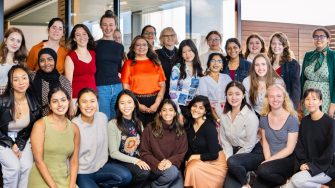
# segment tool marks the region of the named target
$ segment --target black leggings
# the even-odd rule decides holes
[[[157,95],[149,96],[140,95],[136,95],[136,97],[139,103],[144,105],[149,108],[153,103],[154,105]],[[157,112],[153,113],[145,113],[139,112],[139,118],[142,122],[143,126],[146,127],[149,123],[153,121],[156,113]]]

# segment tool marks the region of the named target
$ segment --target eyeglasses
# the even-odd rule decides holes
[[[219,38],[212,38],[214,39],[209,39],[206,41],[211,42],[220,42],[221,39]]]
[[[210,63],[216,63],[216,62],[221,64],[222,62],[223,64],[223,60],[218,60],[212,59],[211,58]]]
[[[154,32],[144,32],[144,35],[148,35],[147,36],[151,35],[155,36],[157,34]]]
[[[172,35],[164,35],[161,37],[168,38],[172,38],[176,36],[175,34],[170,34]]]
[[[325,35],[314,35],[313,38],[315,40],[322,40],[328,37]]]

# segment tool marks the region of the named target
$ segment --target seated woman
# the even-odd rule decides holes
[[[145,129],[142,136],[141,151],[140,149],[141,158],[149,165],[154,176],[154,180],[151,184],[151,188],[176,187],[183,187],[183,179],[179,169],[182,162],[187,151],[187,137],[183,126],[177,121],[177,106],[169,99],[165,99],[159,107],[154,121],[147,127]]]
[[[80,143],[80,135],[78,127],[69,120],[66,116],[69,106],[70,100],[70,96],[62,87],[56,87],[51,90],[48,95],[48,98],[50,110],[50,114],[37,121],[34,125],[31,135],[31,144],[35,162],[29,176],[28,188],[46,188],[50,187],[55,188],[76,188],[76,181],[78,170],[78,154]]]
[[[69,95],[72,95],[72,87],[70,81],[62,75],[60,75],[56,69],[57,53],[53,49],[49,48],[44,48],[39,51],[38,56],[38,63],[39,69],[35,72],[33,72],[29,75],[32,79],[32,84],[34,91],[39,103],[42,108],[42,116],[46,116],[49,111],[48,100],[48,95],[49,91],[56,87],[61,86],[67,91]]]
[[[334,164],[335,160],[334,156],[335,150],[334,151],[335,143],[335,120],[320,110],[323,102],[322,97],[322,92],[318,89],[311,88],[306,90],[303,95],[304,107],[308,110],[309,114],[302,119],[299,132],[298,142],[295,149],[296,165],[295,165],[297,173],[293,175],[290,182],[285,186],[288,188],[312,188],[319,187],[324,188],[329,187],[324,184],[335,178],[335,166]]]
[[[245,89],[241,82],[233,81],[227,85],[225,92],[227,99],[223,113],[220,117],[221,133],[220,138],[223,144],[223,150],[226,156],[228,165],[228,174],[225,180],[225,187],[233,188],[237,187],[240,188],[244,185],[247,185],[247,172],[250,171],[256,170],[258,166],[263,160],[262,149],[257,136],[259,121],[256,115],[249,105],[247,104],[245,94]]]
[[[3,181],[3,185],[5,188],[10,187],[27,187],[29,172],[33,163],[33,158],[31,150],[30,142],[28,141],[33,125],[38,118],[40,118],[40,109],[37,101],[31,93],[27,91],[29,87],[29,81],[28,70],[22,66],[18,65],[13,65],[8,73],[8,82],[4,94],[0,96],[0,162],[2,169]]]
[[[140,159],[139,150],[139,146],[141,138],[141,134],[143,130],[142,124],[137,115],[139,110],[139,104],[134,94],[129,90],[122,90],[117,97],[115,108],[116,114],[116,119],[113,119],[109,122],[108,127],[109,151],[110,157],[116,161],[123,166],[127,167],[130,171],[133,177],[131,184],[126,187],[133,188],[141,188],[144,184],[150,174],[150,166],[145,162]]]
[[[184,187],[202,188],[214,188],[223,187],[224,181],[227,171],[226,159],[218,140],[218,134],[215,125],[216,125],[212,115],[210,103],[207,97],[200,95],[192,99],[188,107],[190,111],[191,117],[189,118],[189,122],[187,130],[188,146],[188,150],[185,157],[186,161]]]
[[[77,179],[77,185],[81,188],[99,188],[99,185],[106,185],[103,187],[124,186],[131,182],[131,174],[128,169],[121,165],[114,163],[108,162],[108,141],[107,128],[108,120],[106,115],[101,112],[97,112],[98,100],[96,92],[93,89],[85,88],[78,92],[78,109],[76,117],[71,121],[76,124],[77,124],[80,131],[80,135],[81,139],[79,153],[79,167]]]
[[[257,177],[253,187],[260,188],[273,188],[285,184],[288,178],[293,174],[294,164],[294,157],[293,152],[297,142],[299,128],[299,124],[296,112],[288,94],[284,87],[278,84],[275,84],[268,87],[266,95],[263,108],[262,108],[260,121],[261,137],[265,161],[257,168]]]

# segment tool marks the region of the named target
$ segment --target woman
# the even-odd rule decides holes
[[[246,41],[246,51],[244,55],[244,56],[249,62],[253,62],[254,57],[258,54],[261,53],[266,53],[265,43],[263,38],[258,34],[256,33],[252,33],[254,34],[249,35]]]
[[[273,84],[276,83],[284,85],[284,81],[279,77],[273,69],[270,62],[269,58],[264,54],[259,54],[255,56],[255,57],[250,69],[250,75],[243,80],[243,84],[246,89],[246,95],[248,104],[250,104],[255,111],[258,116],[259,116],[262,107],[266,92],[267,87],[268,87]]]
[[[307,52],[305,55],[302,67],[301,80],[301,91],[304,92],[310,88],[315,88],[321,90],[323,98],[322,110],[324,113],[328,113],[329,117],[334,117],[335,107],[335,87],[334,83],[335,67],[335,52],[329,48],[330,38],[330,34],[328,30],[324,28],[318,28],[313,31],[314,46],[317,48],[313,51]],[[308,115],[308,110],[304,109],[304,115]]]
[[[180,43],[177,56],[178,58],[177,65],[173,66],[170,80],[170,88],[169,93],[170,97],[178,107],[178,112],[181,118],[186,115],[186,107],[193,98],[199,85],[199,80],[203,75],[197,49],[195,45],[191,39],[186,39]]]
[[[300,65],[291,55],[290,47],[289,42],[286,35],[280,32],[275,32],[272,36],[270,40],[270,47],[268,51],[268,56],[271,61],[273,69],[277,72],[277,74],[281,76],[285,83],[287,92],[289,93],[290,98],[294,105],[294,107],[297,111],[300,101],[301,88],[300,83]]]
[[[334,160],[335,131],[334,127],[335,123],[334,119],[328,116],[328,115],[321,111],[323,100],[322,92],[318,89],[309,88],[305,91],[303,97],[305,109],[310,113],[302,119],[299,132],[298,142],[295,149],[296,165],[295,165],[297,173],[293,175],[290,182],[285,186],[289,188],[300,187],[308,188],[315,187],[327,188],[328,186],[323,185],[335,177],[334,175],[335,169]]]
[[[208,69],[207,64],[207,62],[211,53],[220,53],[224,55],[226,55],[224,51],[223,51],[221,47],[222,41],[222,36],[218,31],[215,30],[211,31],[210,31],[205,38],[205,43],[206,41],[209,48],[208,51],[200,56],[200,60],[202,69],[204,72]]]
[[[219,117],[223,112],[226,96],[224,90],[225,92],[226,87],[231,80],[231,79],[228,75],[220,73],[220,72],[223,68],[224,56],[220,53],[211,53],[207,61],[208,73],[206,76],[200,78],[198,90],[197,88],[197,94],[206,96],[208,97],[212,107],[213,111],[212,111],[215,121],[219,123],[220,121]]]
[[[33,163],[33,158],[30,143],[28,140],[34,123],[40,116],[40,109],[37,101],[31,93],[27,91],[29,87],[29,78],[27,69],[20,65],[15,65],[9,70],[8,77],[8,83],[4,94],[0,96],[0,162],[2,169],[3,181],[3,185],[5,188],[10,187],[27,187],[29,172]]]
[[[183,179],[179,168],[183,161],[185,154],[187,151],[187,137],[183,126],[178,121],[177,106],[169,99],[165,99],[161,104],[155,117],[155,121],[145,128],[142,136],[141,149],[140,151],[141,157],[149,166],[154,177],[151,183],[152,188],[174,187],[183,188]]]
[[[70,95],[72,92],[72,87],[70,81],[62,75],[60,75],[56,69],[57,55],[53,49],[49,48],[44,48],[39,51],[38,56],[38,63],[39,69],[35,72],[31,72],[30,76],[32,80],[32,85],[34,90],[34,94],[35,94],[42,109],[42,115],[45,116],[49,113],[48,99],[48,95],[49,91],[56,87],[62,86]]]
[[[226,41],[225,49],[227,53],[227,61],[226,61],[224,66],[223,73],[228,74],[231,78],[232,80],[236,80],[241,82],[249,75],[249,71],[251,63],[248,61],[244,59],[242,52],[241,45],[238,39],[236,38],[231,38]]]
[[[218,136],[213,118],[209,101],[207,97],[200,95],[194,98],[190,103],[188,107],[191,115],[187,130],[188,150],[186,155],[185,180],[184,185],[185,187],[202,188],[222,188],[227,171],[226,159],[218,140]]]
[[[75,114],[76,108],[75,104],[78,96],[79,91],[83,88],[87,87],[96,90],[95,74],[96,72],[96,62],[94,49],[95,45],[94,39],[89,30],[84,24],[76,24],[72,30],[69,38],[69,42],[71,49],[66,57],[65,62],[65,77],[71,82],[72,86],[72,96],[70,108],[70,114],[73,115]]]
[[[170,80],[172,69],[172,68],[175,64],[177,60],[177,51],[178,49],[174,46],[178,44],[178,40],[177,35],[175,31],[172,27],[167,27],[162,30],[159,38],[162,48],[157,50],[156,51],[157,54],[160,61],[161,61],[162,67],[163,68],[166,79],[165,84],[166,84],[166,88],[164,96],[165,99],[170,98],[169,93],[170,84]]]
[[[103,34],[103,38],[96,42],[95,54],[96,52],[96,72],[95,76],[98,94],[99,96],[99,110],[105,114],[109,120],[115,117],[115,113],[114,108],[117,95],[122,90],[122,86],[119,74],[121,71],[124,49],[123,45],[120,44],[113,40],[113,33],[115,32],[117,19],[113,12],[111,10],[107,10],[100,20],[100,26],[102,30]]]
[[[66,116],[70,101],[70,97],[62,87],[56,87],[51,90],[48,95],[48,99],[50,110],[50,114],[37,121],[34,125],[30,138],[35,162],[30,173],[29,178],[28,188],[45,188],[49,187],[66,188],[76,188],[76,181],[78,170],[78,154],[80,143],[80,135],[78,127],[69,120]]]
[[[38,62],[38,55],[39,51],[43,48],[50,48],[54,50],[57,54],[58,58],[57,59],[57,64],[56,68],[60,75],[65,73],[65,60],[67,53],[68,55],[68,50],[65,46],[61,44],[62,42],[62,38],[64,34],[65,27],[64,26],[64,21],[60,18],[55,17],[51,19],[48,24],[48,40],[45,40],[33,46],[29,52],[27,60],[27,65],[31,70],[36,71],[39,69]]]
[[[22,65],[23,65],[27,57],[27,51],[25,43],[25,38],[22,31],[20,29],[13,27],[11,27],[6,31],[4,35],[4,39],[0,46],[0,95],[4,93],[5,91],[8,80],[8,72],[12,66],[17,64]]]
[[[241,82],[235,81],[231,81],[227,86],[225,90],[226,98],[226,102],[223,114],[220,115],[221,135],[219,135],[222,142],[222,147],[227,159],[228,169],[228,173],[226,178],[224,187],[235,188],[240,188],[248,184],[247,176],[247,172],[256,170],[259,164],[263,161],[262,148],[257,137],[258,127],[259,122],[256,115],[246,101],[245,94],[245,89]]]
[[[113,40],[118,43],[121,44],[123,44],[122,39],[122,34],[120,30],[116,28],[115,29],[113,33]]]
[[[115,106],[116,115],[116,119],[113,119],[109,122],[108,127],[109,153],[111,158],[115,160],[120,164],[128,168],[133,176],[131,184],[126,187],[135,188],[141,188],[144,184],[150,174],[150,167],[147,163],[140,159],[139,148],[143,127],[141,122],[137,116],[139,108],[139,104],[134,94],[129,90],[122,90],[119,94],[117,98],[117,102]]]
[[[152,49],[151,44],[141,36],[136,36],[133,40],[129,49],[128,56],[128,60],[124,64],[122,69],[121,80],[124,89],[128,89],[132,91],[136,96],[139,103],[140,118],[144,126],[153,121],[155,114],[160,103],[164,97],[165,89],[165,76],[160,62],[156,53]]]
[[[293,152],[297,142],[299,128],[299,124],[297,114],[287,92],[283,86],[277,84],[269,86],[267,90],[263,108],[261,114],[260,122],[261,138],[263,149],[264,160],[257,170],[257,176],[253,187],[260,188],[271,188],[283,185],[293,173],[294,165],[294,157]]]
[[[145,25],[147,26],[144,26],[141,32],[141,36],[145,39],[150,43],[152,49],[155,50],[156,50],[155,44],[156,36],[156,28],[154,26],[150,25]]]
[[[79,167],[77,179],[77,185],[81,188],[98,188],[102,183],[105,187],[124,186],[131,182],[131,174],[128,169],[121,165],[114,163],[108,162],[108,141],[107,128],[108,120],[106,115],[101,112],[97,112],[98,102],[98,98],[96,92],[89,88],[83,88],[78,95],[78,109],[76,117],[71,121],[79,127],[81,139],[79,153]]]

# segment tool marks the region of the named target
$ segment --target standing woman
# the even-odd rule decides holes
[[[141,36],[136,36],[133,40],[129,49],[128,56],[128,60],[124,64],[122,69],[121,80],[124,89],[128,89],[132,91],[136,96],[139,103],[140,118],[144,126],[153,121],[155,114],[160,103],[164,97],[165,89],[165,76],[160,62],[156,53],[152,49],[151,44],[145,39]]]
[[[225,92],[227,99],[224,110],[224,113],[220,115],[221,133],[219,136],[223,143],[222,147],[227,159],[228,169],[228,173],[226,178],[224,187],[235,188],[240,188],[248,183],[247,178],[247,172],[256,170],[259,164],[263,161],[262,148],[257,137],[259,121],[256,115],[246,101],[244,85],[237,81],[232,81],[227,86]]]
[[[67,48],[61,44],[62,42],[62,38],[64,34],[65,27],[64,26],[64,21],[60,18],[55,17],[51,19],[48,24],[48,40],[45,40],[39,43],[32,47],[28,55],[27,61],[27,65],[31,70],[36,71],[39,69],[38,62],[38,55],[39,51],[43,48],[50,48],[54,50],[57,54],[58,58],[57,59],[56,67],[57,71],[61,74],[65,74],[65,59],[68,52]]]
[[[271,61],[273,69],[277,72],[277,74],[281,76],[285,83],[287,92],[289,93],[290,98],[294,105],[294,107],[297,111],[300,101],[301,88],[300,83],[300,66],[298,62],[294,59],[291,56],[290,46],[287,37],[284,33],[278,32],[273,34],[270,40],[270,45],[268,52],[268,56]]]
[[[78,127],[69,120],[66,116],[70,101],[70,97],[64,89],[60,87],[55,87],[49,93],[48,98],[50,110],[50,114],[37,121],[34,125],[31,135],[31,144],[35,162],[29,176],[29,181],[28,188],[45,188],[49,187],[66,188],[76,188],[76,181],[78,170],[78,154],[80,143],[80,135]]]
[[[226,41],[225,49],[227,53],[226,61],[223,69],[223,73],[228,74],[231,78],[232,80],[236,80],[241,82],[249,75],[249,71],[251,63],[248,61],[244,59],[242,52],[241,45],[238,39],[236,38],[231,38]]]
[[[211,104],[213,111],[212,111],[215,121],[219,123],[220,121],[219,117],[223,112],[224,107],[226,99],[225,89],[229,82],[231,82],[231,78],[227,75],[219,72],[223,69],[224,56],[220,53],[211,53],[207,61],[208,73],[206,76],[200,78],[198,90],[197,88],[197,94],[205,96],[207,96]]]
[[[261,114],[260,122],[261,138],[263,148],[263,152],[265,161],[259,166],[256,172],[257,176],[253,187],[258,188],[271,188],[283,185],[293,173],[294,167],[294,156],[293,152],[297,142],[299,128],[299,124],[297,114],[287,92],[284,87],[278,84],[275,84],[268,87],[266,96],[264,101],[264,105]]]
[[[245,53],[244,56],[249,62],[253,62],[254,57],[258,54],[261,53],[266,53],[265,43],[263,38],[258,34],[256,33],[252,33],[254,34],[249,35],[246,41],[246,48],[247,48]]]
[[[141,32],[141,36],[145,39],[150,43],[152,49],[155,50],[156,50],[155,46],[156,34],[156,28],[154,26],[150,25],[145,25],[147,26],[144,26]]]
[[[321,111],[323,101],[322,98],[322,93],[320,90],[311,88],[306,90],[303,95],[304,105],[309,114],[302,119],[299,132],[298,142],[295,149],[296,165],[295,165],[297,173],[292,176],[291,180],[286,187],[291,188],[299,187],[308,188],[320,187],[323,188],[329,187],[324,185],[323,185],[335,178],[334,152],[335,152],[335,120]]]
[[[155,117],[155,121],[145,128],[142,137],[140,157],[150,166],[151,171],[154,175],[154,179],[151,183],[152,188],[172,187],[181,188],[183,187],[183,179],[180,171],[179,170],[180,166],[184,160],[185,153],[187,152],[187,137],[183,125],[182,126],[178,120],[177,107],[170,99],[165,99],[161,104]]]
[[[49,48],[44,48],[39,51],[38,56],[38,63],[39,69],[35,72],[33,72],[29,75],[32,79],[32,85],[37,99],[42,109],[42,115],[45,116],[49,113],[48,99],[48,95],[49,91],[56,87],[62,86],[70,95],[72,92],[72,87],[70,81],[64,76],[59,74],[56,69],[57,55],[53,49]]]
[[[258,116],[259,116],[261,109],[262,108],[267,88],[271,85],[275,83],[281,84],[284,85],[284,81],[278,76],[272,67],[272,66],[269,59],[266,55],[267,54],[259,54],[255,56],[255,57],[250,69],[250,75],[243,80],[243,84],[246,90],[246,93],[247,101],[255,111]]]
[[[76,24],[72,30],[69,39],[69,45],[71,46],[71,50],[66,57],[65,64],[65,76],[72,84],[72,97],[70,107],[70,114],[74,116],[76,109],[75,105],[78,95],[79,91],[83,88],[87,87],[96,90],[96,84],[95,80],[96,66],[95,51],[94,53],[95,43],[93,37],[90,32],[88,28],[83,24]]]
[[[27,56],[27,51],[25,43],[25,39],[23,33],[20,29],[13,27],[11,27],[5,32],[4,37],[4,41],[1,43],[0,48],[0,95],[4,93],[5,91],[8,80],[8,72],[12,66],[17,64],[22,65],[23,65],[26,60]]]
[[[100,20],[100,26],[102,30],[103,34],[103,38],[96,42],[95,54],[96,52],[96,71],[95,76],[98,94],[99,96],[99,111],[104,112],[109,120],[115,117],[115,113],[114,108],[117,95],[122,90],[122,86],[120,78],[118,74],[121,72],[122,63],[124,51],[124,48],[122,44],[120,44],[113,40],[113,34],[117,26],[117,18],[111,10],[107,10]]]
[[[330,117],[334,117],[335,107],[335,52],[329,48],[330,38],[330,33],[327,29],[323,28],[318,28],[313,31],[314,46],[317,48],[313,51],[307,52],[305,55],[302,67],[301,82],[301,91],[304,92],[310,88],[314,88],[318,89],[322,92],[323,100],[322,108],[322,112],[327,113]],[[304,108],[304,115],[308,115],[308,111]]]
[[[132,188],[141,188],[150,175],[150,166],[145,162],[140,159],[139,146],[141,141],[141,137],[143,129],[142,123],[137,116],[139,108],[139,104],[134,94],[129,90],[122,90],[119,94],[117,98],[117,102],[115,106],[116,115],[116,119],[113,119],[109,122],[108,127],[109,153],[111,158],[113,159],[123,166],[129,169],[133,177],[130,185],[126,186]]]
[[[226,159],[218,140],[218,135],[213,118],[209,101],[207,97],[200,95],[192,99],[188,107],[191,113],[191,117],[188,123],[188,128],[186,129],[188,142],[188,150],[185,157],[186,161],[184,187],[202,188],[222,188],[227,171],[227,166]]]
[[[4,94],[0,96],[0,163],[2,168],[3,184],[5,188],[18,187],[27,187],[29,173],[33,163],[33,158],[31,150],[30,142],[28,141],[33,125],[38,118],[40,118],[40,109],[37,101],[34,96],[31,95],[31,92],[27,92],[29,85],[29,78],[27,69],[20,65],[15,65],[9,70],[8,77],[8,83]]]
[[[128,169],[116,163],[108,162],[108,141],[107,128],[108,120],[106,115],[101,112],[97,112],[98,102],[98,98],[96,92],[89,88],[83,88],[78,95],[78,109],[76,117],[71,121],[77,125],[80,131],[80,135],[81,139],[79,153],[79,167],[77,181],[77,185],[81,188],[98,188],[100,183],[106,186],[106,187],[121,186],[127,185],[131,180],[131,174]]]
[[[177,60],[177,48],[174,46],[179,43],[178,42],[177,35],[175,31],[172,27],[167,27],[162,30],[159,38],[162,48],[157,50],[156,51],[157,54],[163,68],[166,79],[165,84],[166,84],[166,88],[164,96],[165,99],[170,98],[169,93],[170,84],[170,80],[172,68],[175,64]]]
[[[207,52],[203,54],[200,55],[200,58],[201,66],[204,73],[209,67],[207,66],[207,62],[209,58],[209,55],[213,53],[220,53],[224,55],[225,55],[225,53],[221,47],[222,41],[222,36],[218,31],[215,30],[211,31],[210,31],[205,38],[205,42],[206,41],[209,48]]]
[[[169,93],[170,97],[178,107],[178,112],[181,116],[181,117],[186,115],[186,107],[196,94],[196,91],[199,85],[199,80],[203,75],[197,49],[195,45],[191,39],[186,39],[181,42],[179,46],[178,53],[178,58],[177,65],[173,66],[170,80],[170,88]]]

